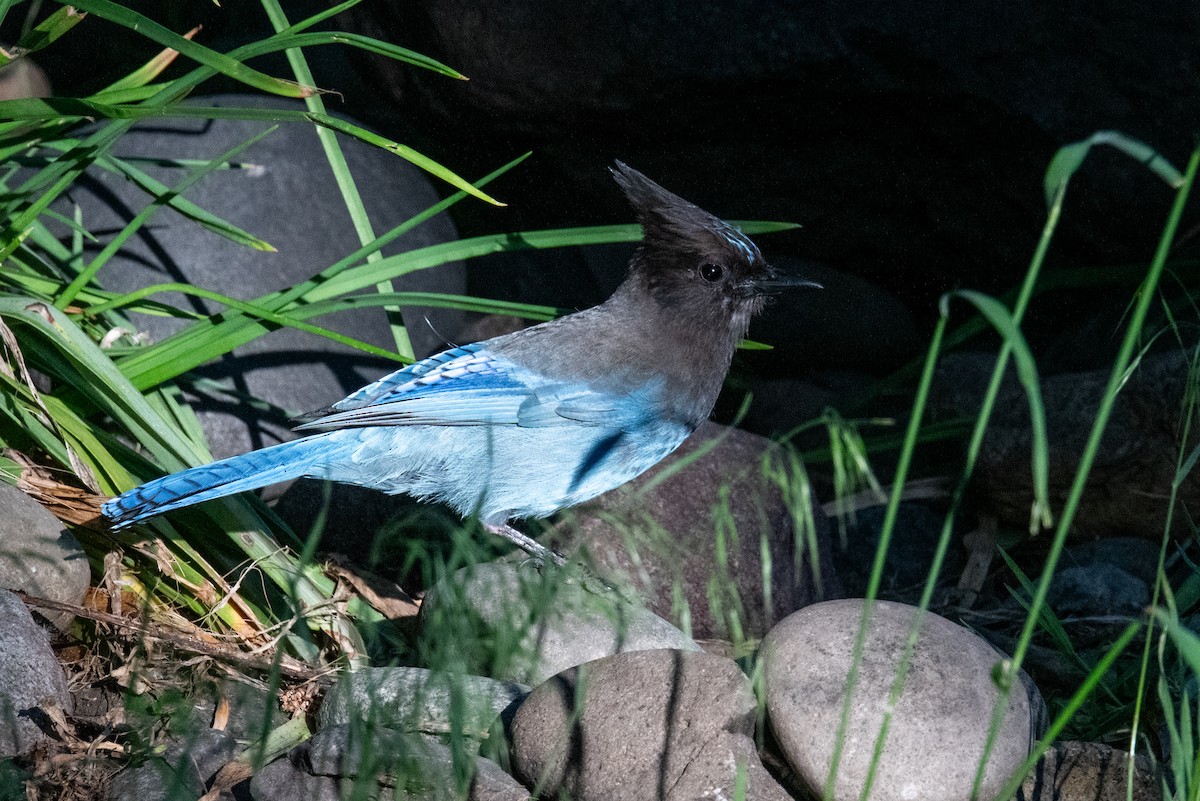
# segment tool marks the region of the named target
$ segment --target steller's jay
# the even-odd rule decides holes
[[[618,161],[612,171],[644,229],[644,241],[632,257],[625,280],[604,304],[507,335],[444,351],[386,376],[307,418],[296,430],[318,433],[153,480],[104,503],[103,512],[117,529],[173,509],[299,477],[326,479],[443,502],[465,515],[477,513],[486,527],[540,558],[563,560],[508,524],[512,518],[542,518],[624,484],[665,458],[711,413],[737,345],[770,292],[786,286],[819,285],[777,276],[748,237]]]

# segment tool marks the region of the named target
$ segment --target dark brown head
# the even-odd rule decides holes
[[[643,242],[631,261],[629,281],[642,288],[662,307],[678,313],[681,319],[704,325],[724,325],[736,339],[744,335],[751,316],[762,308],[771,292],[786,286],[812,283],[781,280],[748,237],[711,214],[659,186],[639,172],[618,161],[612,169],[614,177],[631,203],[644,230]]]

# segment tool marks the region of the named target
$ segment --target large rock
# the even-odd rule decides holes
[[[571,511],[551,537],[567,553],[584,547],[606,575],[617,575],[647,595],[651,609],[664,617],[689,622],[694,637],[701,638],[761,637],[778,620],[814,600],[840,596],[840,585],[831,564],[832,548],[828,522],[819,504],[804,495],[801,478],[787,460],[787,452],[762,437],[707,421],[673,454],[635,480]],[[811,511],[812,530],[801,534],[797,527],[805,511]],[[764,571],[763,555],[769,559],[769,568]]]
[[[790,798],[759,762],[753,736],[757,705],[748,679],[733,661],[708,654],[664,650],[621,654],[589,663],[559,675],[537,687],[517,712],[513,726],[512,760],[517,776],[546,794],[586,801],[690,801],[701,798],[732,798],[739,780],[744,782],[745,798],[757,801],[786,801]]]
[[[87,557],[79,543],[57,518],[18,488],[0,482],[0,588],[23,591],[29,595],[73,605],[81,605],[90,581],[90,569]],[[40,609],[39,613],[61,628],[65,628],[74,617],[71,613]]]
[[[1145,354],[1118,393],[1070,532],[1080,539],[1131,536],[1157,540],[1164,532],[1179,448],[1195,448],[1197,436],[1182,444],[1176,424],[1189,383],[1189,363],[1186,354],[1175,350]],[[981,508],[1018,532],[1028,529],[1033,496],[1031,459],[1032,441],[1028,400],[1011,367],[1004,379],[973,478],[973,490]],[[1051,509],[1059,513],[1070,491],[1084,446],[1089,439],[1111,367],[1095,370],[1058,373],[1042,377],[1040,386],[1049,448],[1049,489]],[[976,414],[995,363],[995,354],[963,353],[942,358],[936,375],[931,407],[934,417],[947,419]],[[1179,508],[1173,516],[1173,534],[1180,537],[1191,532],[1187,522],[1200,510],[1200,471],[1192,470],[1185,475],[1178,489]]]
[[[110,290],[129,291],[154,283],[184,282],[244,299],[293,286],[312,277],[361,245],[312,126],[287,123],[236,157],[253,168],[214,171],[186,192],[187,199],[272,244],[279,252],[266,253],[239,246],[167,209],[161,209],[99,274],[99,282]],[[235,393],[249,393],[294,414],[324,407],[400,365],[286,327],[273,332],[194,372],[197,377],[214,380]],[[377,236],[439,201],[426,174],[396,156],[348,137],[338,138]],[[246,120],[158,119],[134,127],[115,147],[116,154],[207,160],[269,128],[272,123]],[[196,387],[192,397],[216,458],[239,453],[290,437],[286,416],[265,414],[233,395]],[[151,200],[126,178],[93,168],[72,190],[69,201],[79,204],[89,231],[118,230]],[[402,311],[416,350],[424,354],[456,334],[465,319],[461,313],[412,306]],[[383,311],[375,306],[310,321],[382,347],[395,347]],[[462,293],[466,284],[461,262],[409,274],[395,281],[396,290]],[[382,251],[387,255],[456,239],[455,229],[443,214],[410,231]],[[194,102],[227,107],[289,107],[282,98],[248,95],[219,95]],[[158,341],[183,325],[171,318],[134,314],[132,323]],[[222,307],[209,301],[169,294],[155,297],[192,310],[213,313]],[[137,165],[170,187],[184,176],[183,170]]]
[[[889,700],[916,608],[880,600],[873,607],[861,654],[832,797],[838,801],[858,799],[864,792],[886,710],[893,710],[887,739],[875,768],[869,797],[878,801],[959,801],[970,796],[999,691],[991,675],[1002,657],[977,636],[937,615],[926,613],[899,700]],[[845,693],[863,608],[861,600],[849,599],[812,605],[790,616],[771,631],[761,646],[766,710],[783,756],[801,780],[820,795],[830,773],[845,702]],[[1027,695],[1028,688],[1019,682],[1012,690],[979,791],[980,797],[991,798],[1030,752],[1040,721],[1040,697]]]
[[[68,692],[63,671],[50,647],[45,633],[35,622],[23,603],[11,592],[0,589],[0,758],[24,753],[46,737],[42,724],[49,725],[49,719],[42,706],[47,703],[56,704],[60,710],[68,714],[72,711],[72,701]]]
[[[463,568],[428,590],[423,600],[420,618],[422,644],[433,659],[452,664],[464,663],[471,669],[498,679],[535,685],[566,669],[610,654],[661,648],[698,650],[698,646],[681,631],[635,602],[623,598],[618,594],[574,579],[562,570],[549,569],[540,572],[531,565],[492,563]]]

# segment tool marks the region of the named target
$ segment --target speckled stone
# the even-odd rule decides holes
[[[870,789],[871,801],[960,801],[969,797],[999,692],[991,673],[1002,657],[986,642],[951,621],[927,612]],[[815,604],[792,614],[768,634],[761,646],[767,716],[785,759],[799,777],[819,794],[829,774],[844,704],[843,700],[864,602],[853,599]],[[833,798],[848,801],[861,797],[901,656],[917,609],[906,605],[881,601],[874,604],[862,652]],[[1007,709],[984,774],[979,797],[991,798],[1031,751],[1039,699],[1032,701],[1020,682],[1008,698]]]
[[[745,798],[754,801],[789,801],[789,796],[760,763],[753,738],[757,705],[748,679],[732,660],[708,654],[664,649],[619,654],[573,668],[536,687],[514,717],[512,743],[513,766],[517,777],[546,797],[570,798],[579,801],[685,801],[733,798],[739,781],[744,782]]]

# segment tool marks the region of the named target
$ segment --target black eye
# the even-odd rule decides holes
[[[719,265],[710,263],[706,263],[699,268],[700,276],[706,281],[711,283],[719,281],[722,277],[724,273],[724,269]]]

